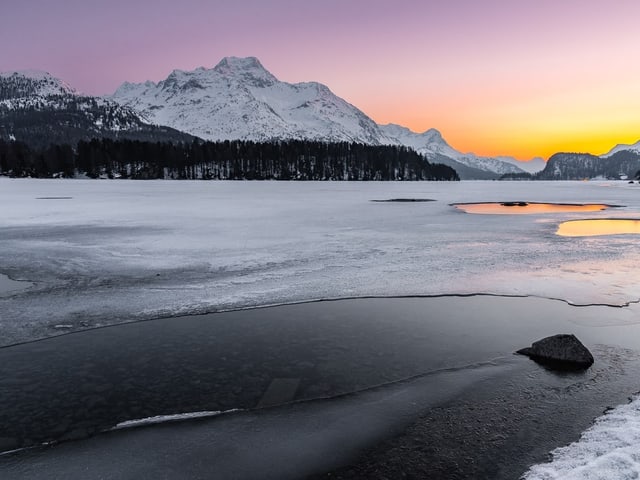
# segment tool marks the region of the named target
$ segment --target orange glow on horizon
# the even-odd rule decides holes
[[[565,123],[542,120],[533,124],[521,124],[521,119],[513,118],[511,124],[482,124],[480,120],[472,126],[470,121],[432,121],[428,122],[410,117],[405,120],[382,115],[376,118],[382,118],[381,124],[393,123],[402,125],[417,133],[421,133],[432,127],[440,131],[446,142],[453,148],[463,153],[473,153],[477,155],[487,157],[510,156],[522,161],[526,161],[536,158],[547,160],[556,153],[589,153],[595,155],[603,155],[619,144],[634,144],[640,141],[640,121],[626,123],[621,121],[617,122],[613,119],[602,125],[596,125],[589,128],[580,128],[577,122],[569,120]]]
[[[640,108],[640,82],[629,77],[622,78],[599,72],[587,75],[579,71],[562,76],[548,69],[535,78],[502,78],[497,74],[488,74],[481,71],[461,76],[467,83],[458,80],[438,85],[439,90],[422,92],[411,82],[398,88],[398,96],[392,100],[356,94],[351,100],[379,123],[394,123],[403,125],[416,132],[422,132],[430,128],[436,128],[453,148],[461,152],[485,156],[512,156],[522,161],[541,156],[545,160],[558,152],[575,152],[599,155],[606,153],[619,144],[635,144],[640,138],[640,119],[636,113]]]

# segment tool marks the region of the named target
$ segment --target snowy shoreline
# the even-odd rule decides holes
[[[573,377],[550,375],[534,368],[524,375],[520,371],[475,385],[462,395],[429,410],[401,434],[382,442],[341,468],[311,478],[318,479],[329,477],[344,480],[366,478],[400,478],[404,475],[419,478],[442,478],[484,480],[514,480],[526,475],[527,480],[543,480],[560,479],[585,480],[593,478],[627,478],[624,474],[635,472],[637,465],[618,455],[619,451],[638,449],[631,443],[636,436],[637,404],[629,403],[628,391],[635,384],[634,373],[640,360],[637,355],[624,367],[625,373],[621,378],[614,354],[605,361],[604,371],[615,374],[604,382],[578,381]],[[633,429],[628,435],[619,435],[628,425]],[[608,375],[594,374],[602,380]],[[554,461],[550,463],[550,454],[553,450]],[[600,350],[601,368],[604,350]]]
[[[597,418],[592,426],[583,432],[579,440],[568,445],[556,449],[551,452],[552,460],[548,463],[535,465],[524,474],[523,480],[550,480],[558,478],[577,480],[589,480],[595,471],[613,478],[636,478],[640,472],[640,452],[638,446],[640,442],[640,397],[637,392],[627,404],[620,405],[607,411],[603,416]]]

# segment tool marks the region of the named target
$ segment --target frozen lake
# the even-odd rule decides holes
[[[555,233],[561,221],[589,218],[640,218],[640,186],[623,182],[465,182],[448,183],[208,182],[49,180],[0,178],[0,272],[14,279],[36,283],[29,288],[0,293],[2,345],[93,326],[144,319],[315,299],[369,296],[426,295],[476,292],[558,298],[577,304],[622,304],[638,300],[640,277],[635,274],[640,258],[636,235],[564,239]],[[593,212],[543,213],[535,215],[473,215],[456,210],[450,203],[509,201],[616,204],[626,207]],[[434,199],[430,202],[371,202],[395,198]]]
[[[77,438],[123,421],[188,412],[249,409],[241,414],[183,424],[135,429],[5,458],[0,469],[18,478],[32,478],[73,467],[111,471],[116,479],[152,464],[183,479],[183,456],[198,457],[194,477],[213,468],[251,466],[241,478],[255,478],[254,462],[282,466],[299,451],[299,441],[277,442],[272,439],[307,439],[309,456],[289,474],[275,469],[269,478],[297,478],[298,472],[340,467],[340,461],[326,463],[324,452],[357,452],[402,429],[426,409],[459,397],[464,390],[492,393],[513,390],[514,416],[499,429],[514,430],[483,457],[489,466],[506,450],[520,461],[520,473],[574,429],[585,430],[606,405],[622,403],[637,387],[640,276],[636,272],[640,257],[637,234],[571,237],[556,234],[563,221],[640,218],[640,185],[623,182],[459,182],[455,183],[207,182],[0,179],[0,347],[118,323],[333,298],[416,296],[445,296],[433,299],[377,300],[320,303],[199,317],[184,317],[98,330],[0,349],[4,371],[0,387],[7,437],[0,436],[0,449],[10,449],[53,438]],[[597,363],[581,380],[552,374],[510,353],[542,335],[574,331],[596,352]],[[632,423],[635,402],[597,424],[587,440],[558,453],[553,464],[533,468],[528,479],[555,478],[556,473],[581,469],[587,476],[612,428]],[[617,205],[621,207],[590,211],[534,211],[530,214],[466,214],[451,203],[513,202]],[[605,466],[621,473],[626,467],[615,455],[633,448],[626,440],[610,447]],[[333,416],[351,418],[349,442],[341,428],[317,429]],[[327,399],[264,411],[251,408],[319,397]],[[486,402],[487,422],[496,419],[504,398]],[[541,298],[445,297],[476,294]],[[265,439],[254,432],[265,432],[273,449],[262,455]],[[223,439],[233,434],[234,461]],[[522,418],[536,397],[543,406]],[[464,422],[486,426],[467,412]],[[522,424],[533,437],[523,444]],[[419,199],[431,201],[385,202],[391,199]],[[130,451],[129,438],[135,438],[139,449]],[[211,444],[222,453],[208,457]],[[175,448],[184,456],[168,455]]]

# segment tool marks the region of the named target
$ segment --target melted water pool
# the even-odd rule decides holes
[[[577,204],[547,203],[516,201],[511,202],[497,202],[475,203],[458,203],[452,205],[466,213],[479,214],[503,214],[507,215],[518,214],[534,214],[557,213],[590,212],[601,211],[616,206],[603,204]]]
[[[640,234],[640,220],[634,219],[586,219],[584,220],[577,220],[567,221],[560,224],[556,233],[557,235],[571,237],[580,237],[610,235],[633,234]]]

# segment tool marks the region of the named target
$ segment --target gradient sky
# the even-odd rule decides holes
[[[175,68],[213,67],[223,56],[255,56],[279,79],[290,82],[318,80],[380,123],[399,123],[419,132],[436,127],[456,150],[486,155],[511,155],[524,159],[565,151],[605,152],[618,143],[635,143],[640,137],[640,3],[636,0],[392,0],[232,0],[226,1],[179,0],[24,0],[3,2],[0,12],[0,71],[43,69],[90,94],[112,93],[122,81],[162,80]]]

